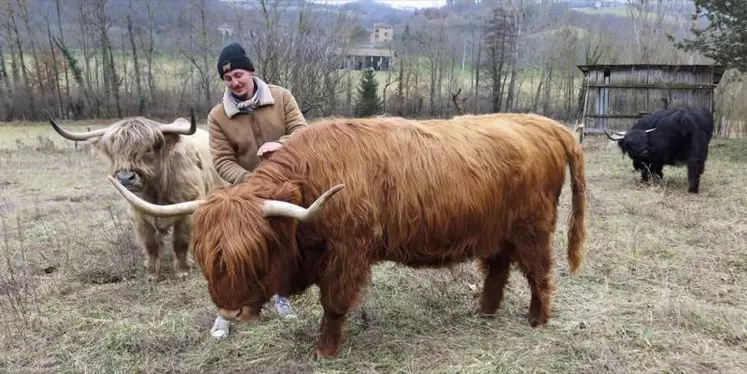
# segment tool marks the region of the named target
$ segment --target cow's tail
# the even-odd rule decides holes
[[[587,189],[586,185],[584,153],[580,145],[576,141],[572,135],[564,137],[570,172],[572,197],[572,209],[570,213],[568,224],[568,246],[567,250],[570,272],[574,273],[579,269],[584,256],[583,249],[586,236],[585,218],[586,210],[586,193]]]

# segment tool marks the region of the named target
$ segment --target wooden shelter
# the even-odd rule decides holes
[[[706,109],[714,113],[714,90],[726,70],[723,66],[713,65],[609,64],[607,65],[581,65],[577,67],[585,74],[583,106],[581,117],[584,133],[592,133],[601,132],[605,129],[620,131],[630,129],[638,119],[657,110],[669,107],[686,106]]]
[[[394,51],[386,48],[360,46],[358,47],[352,48],[345,53],[341,68],[350,68],[359,70],[371,68],[377,71],[389,71],[394,69],[394,61],[395,55]]]

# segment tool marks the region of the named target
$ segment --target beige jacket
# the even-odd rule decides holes
[[[241,113],[231,97],[230,89],[225,91],[222,101],[210,110],[208,117],[208,127],[210,138],[210,146],[212,158],[218,172],[223,179],[233,184],[244,179],[259,163],[259,158],[256,154],[262,144],[274,141],[282,143],[294,132],[307,126],[307,123],[290,91],[282,87],[274,85],[269,85],[254,76],[257,87],[257,104],[252,113]]]

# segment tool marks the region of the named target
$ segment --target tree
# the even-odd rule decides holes
[[[747,73],[747,7],[738,5],[729,0],[695,0],[695,10],[691,17],[694,22],[703,17],[708,20],[708,25],[704,28],[692,27],[691,31],[693,35],[692,39],[686,38],[679,42],[675,43],[676,47],[685,51],[698,51],[706,57],[713,59],[717,63],[732,67],[742,73]],[[674,40],[673,36],[667,35],[670,41]]]
[[[378,84],[375,79],[374,70],[372,69],[367,69],[363,71],[358,89],[358,98],[355,109],[357,116],[364,117],[380,114],[382,105],[377,93],[378,91]]]
[[[634,48],[632,58],[644,64],[661,63],[662,54],[657,41],[657,34],[664,26],[670,14],[671,2],[660,0],[627,0],[627,12],[632,21]]]
[[[351,31],[351,39],[353,43],[360,44],[365,44],[369,42],[370,32],[360,25],[355,25]]]

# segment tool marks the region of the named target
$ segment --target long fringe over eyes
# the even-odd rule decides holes
[[[194,215],[192,236],[195,260],[201,267],[204,275],[208,282],[219,277],[227,277],[231,284],[230,288],[237,290],[246,289],[250,282],[255,282],[268,267],[268,244],[276,238],[269,224],[263,217],[261,210],[262,200],[254,196],[249,186],[235,186],[231,188],[218,188],[211,193],[203,206]],[[224,291],[230,294],[229,290]]]

